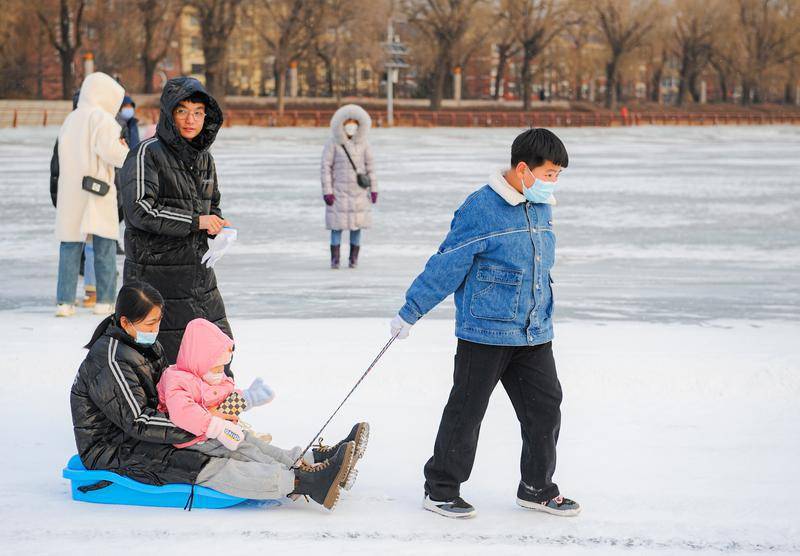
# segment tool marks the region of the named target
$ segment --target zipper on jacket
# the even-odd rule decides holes
[[[528,313],[526,321],[526,336],[530,338],[529,328],[530,326],[530,315],[536,311],[537,305],[535,294],[536,272],[536,259],[537,253],[535,243],[531,235],[532,231],[532,227],[528,211],[529,203],[527,200],[524,205],[524,209],[528,227],[529,238],[531,242],[533,250],[533,273],[531,291],[533,299],[533,306],[530,312]]]

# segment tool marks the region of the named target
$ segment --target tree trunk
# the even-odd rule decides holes
[[[679,72],[679,84],[678,95],[676,101],[676,106],[683,106],[687,95],[689,74],[690,72],[689,63],[686,53],[682,57]]]
[[[318,97],[318,83],[314,65],[313,61],[308,61],[304,66],[307,84],[308,84],[308,96],[313,97]]]
[[[525,47],[524,51],[522,69],[523,99],[523,110],[528,112],[531,108],[531,92],[532,86],[531,63],[533,58],[532,49]]]
[[[794,72],[791,72],[785,84],[784,91],[784,104],[789,105],[795,105],[797,84],[796,79]]]
[[[724,72],[718,72],[718,80],[721,98],[722,102],[727,103],[729,97],[728,84],[727,77]]]
[[[74,54],[71,50],[66,52],[59,52],[61,59],[62,81],[62,98],[68,100],[72,98],[74,90],[74,75],[73,58]]]
[[[606,65],[606,80],[605,107],[608,109],[615,107],[617,100],[617,96],[618,92],[617,87],[617,69],[618,57],[614,56]]]
[[[753,90],[752,97],[753,97],[752,102],[754,104],[761,104],[762,102],[761,86],[762,80],[759,76],[754,81],[752,85],[752,92]]]
[[[446,75],[445,74],[445,65],[440,62],[436,67],[434,74],[433,85],[430,100],[430,108],[433,110],[437,110],[441,109],[443,95]]]
[[[285,81],[286,63],[276,61],[274,68],[275,86],[275,92],[277,99],[278,115],[281,116],[284,114],[285,106]]]
[[[651,79],[650,88],[651,86],[650,95],[650,101],[660,104],[662,100],[661,95],[661,82],[663,74],[663,70],[664,66],[662,62],[654,71]]]
[[[44,49],[44,46],[41,32],[38,35],[38,46],[36,56],[36,98],[41,99],[43,98],[43,84],[44,80],[43,57],[42,53]]]
[[[499,56],[495,79],[493,99],[496,101],[500,98],[500,88],[503,82],[508,59],[509,48],[502,47],[498,49]]]
[[[688,88],[694,102],[699,103],[701,99],[701,94],[697,87],[698,71],[691,71],[693,72],[689,75]]]
[[[742,83],[742,91],[741,104],[745,106],[750,104],[750,99],[752,87],[752,81],[748,78],[743,78]]]
[[[145,94],[151,94],[153,91],[153,80],[155,72],[156,65],[156,61],[150,59],[146,57],[143,57],[143,73],[144,83],[143,90]]]
[[[223,53],[215,46],[209,46],[209,48],[204,50],[205,66],[206,88],[211,96],[221,99],[225,92],[222,62]]]
[[[322,51],[318,51],[317,55],[323,62],[325,69],[325,81],[327,89],[327,96],[332,97],[334,96],[334,73],[333,62],[330,56],[326,55]]]
[[[335,88],[334,79],[334,70],[332,62],[329,59],[326,63],[326,82],[328,90],[328,96],[332,98],[334,95],[334,86]]]

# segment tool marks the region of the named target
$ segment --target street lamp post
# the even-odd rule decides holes
[[[399,39],[394,33],[393,22],[390,17],[387,28],[387,41],[384,45],[384,49],[386,54],[386,61],[384,65],[386,72],[387,108],[387,126],[392,127],[394,123],[393,96],[393,87],[394,83],[397,79],[399,69],[409,67],[404,58],[408,55],[408,49]]]

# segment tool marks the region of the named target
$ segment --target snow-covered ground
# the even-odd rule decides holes
[[[502,389],[497,390],[485,420],[473,475],[461,493],[480,510],[477,519],[457,523],[421,510],[422,474],[449,389],[454,348],[450,303],[415,327],[409,340],[395,344],[323,435],[328,441],[346,433],[354,420],[370,420],[374,433],[356,485],[331,515],[302,501],[269,508],[254,505],[214,511],[99,506],[72,502],[59,471],[74,450],[67,393],[96,320],[85,312],[66,322],[51,317],[57,248],[52,238],[53,214],[47,192],[47,165],[56,128],[0,130],[0,260],[4,275],[0,289],[0,336],[8,347],[0,365],[0,431],[6,446],[5,471],[0,477],[0,553],[137,553],[154,550],[253,551],[282,550],[370,554],[521,554],[539,550],[567,554],[800,553],[800,347],[799,129],[790,127],[703,128],[560,129],[573,162],[561,181],[555,218],[558,232],[556,355],[565,396],[556,480],[565,494],[582,502],[585,513],[572,520],[531,513],[514,505],[520,441],[515,415]],[[225,212],[240,227],[240,242],[218,265],[219,280],[237,338],[236,375],[245,384],[259,374],[278,390],[276,402],[253,413],[250,420],[280,445],[305,444],[387,340],[387,321],[402,301],[403,290],[441,240],[455,206],[495,168],[503,165],[516,130],[376,130],[373,136],[382,191],[374,229],[365,234],[363,266],[357,271],[328,271],[316,166],[325,130],[225,128],[216,149]]]
[[[421,321],[407,341],[395,344],[323,435],[328,440],[346,433],[351,423],[365,418],[372,423],[372,439],[356,484],[331,515],[303,500],[274,508],[249,507],[191,511],[102,506],[72,502],[59,471],[74,450],[67,392],[84,352],[78,347],[89,338],[95,320],[83,315],[66,324],[47,315],[13,312],[0,321],[0,333],[12,347],[4,359],[0,394],[6,462],[0,481],[0,544],[11,553],[18,549],[33,553],[141,553],[140,543],[173,550],[184,544],[196,550],[266,550],[283,547],[366,554],[404,553],[519,554],[558,548],[557,554],[614,553],[629,547],[633,553],[800,552],[800,479],[797,472],[800,455],[800,355],[797,350],[798,324],[782,323],[698,325],[570,322],[560,325],[555,349],[565,396],[556,480],[566,494],[579,500],[586,509],[574,520],[532,513],[515,506],[520,436],[514,413],[501,387],[495,394],[484,423],[474,472],[461,493],[480,510],[477,518],[457,523],[421,510],[422,467],[429,456],[451,379],[454,342],[451,323],[444,320]],[[261,430],[272,432],[276,445],[304,444],[338,403],[387,338],[383,319],[256,320],[236,319],[238,379],[246,384],[256,375],[264,375],[279,393],[273,404],[254,411],[248,419]]]

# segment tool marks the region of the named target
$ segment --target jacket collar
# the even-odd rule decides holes
[[[494,191],[510,205],[515,206],[526,202],[525,197],[511,185],[507,181],[504,176],[505,170],[499,170],[490,176],[488,186]],[[546,204],[555,205],[556,201],[555,197],[551,195]]]
[[[136,343],[135,339],[130,336],[127,332],[116,324],[113,320],[111,324],[106,331],[106,335],[113,338],[130,347],[149,359],[157,360],[163,355],[163,349],[159,343],[157,342],[151,346],[146,346]]]

